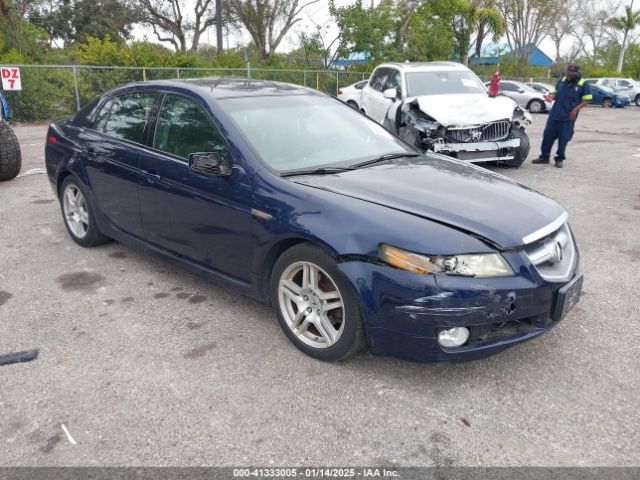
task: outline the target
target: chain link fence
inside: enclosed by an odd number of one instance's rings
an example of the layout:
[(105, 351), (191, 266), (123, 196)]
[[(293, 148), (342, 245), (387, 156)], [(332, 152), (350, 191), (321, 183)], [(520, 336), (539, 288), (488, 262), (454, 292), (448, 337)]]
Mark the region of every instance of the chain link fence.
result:
[(20, 68), (22, 91), (3, 91), (9, 103), (12, 114), (12, 121), (19, 123), (42, 123), (71, 114), (90, 101), (110, 89), (133, 82), (168, 79), (180, 79), (210, 76), (247, 77), (256, 79), (280, 81), (302, 85), (335, 95), (338, 89), (369, 77), (367, 73), (338, 71), (314, 70), (256, 69), (200, 68), (185, 68), (99, 67), (89, 66), (11, 65)]
[[(369, 73), (328, 70), (254, 69), (249, 67), (240, 69), (218, 68), (191, 68), (83, 66), (78, 65), (64, 66), (42, 65), (11, 65), (21, 69), (22, 91), (3, 91), (12, 111), (12, 121), (19, 123), (44, 123), (56, 118), (72, 114), (88, 102), (110, 89), (133, 82), (168, 79), (179, 79), (218, 76), (239, 77), (286, 82), (310, 87), (334, 96), (338, 89), (367, 78)], [(521, 78), (510, 78), (514, 80), (549, 82), (549, 79)], [(491, 78), (480, 77), (485, 81)]]

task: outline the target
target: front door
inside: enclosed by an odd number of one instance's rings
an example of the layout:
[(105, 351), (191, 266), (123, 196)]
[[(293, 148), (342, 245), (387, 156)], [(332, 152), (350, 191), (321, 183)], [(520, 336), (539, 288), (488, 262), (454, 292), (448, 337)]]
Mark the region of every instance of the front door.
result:
[(245, 281), (250, 281), (251, 255), (251, 207), (253, 195), (250, 181), (242, 164), (235, 161), (230, 176), (199, 173), (191, 170), (188, 161), (189, 154), (199, 152), (215, 152), (222, 158), (231, 159), (231, 154), (227, 143), (215, 124), (204, 103), (199, 98), (166, 92), (156, 120), (150, 148), (140, 156), (141, 179), (140, 186), (140, 205), (145, 235), (149, 242), (232, 277)]

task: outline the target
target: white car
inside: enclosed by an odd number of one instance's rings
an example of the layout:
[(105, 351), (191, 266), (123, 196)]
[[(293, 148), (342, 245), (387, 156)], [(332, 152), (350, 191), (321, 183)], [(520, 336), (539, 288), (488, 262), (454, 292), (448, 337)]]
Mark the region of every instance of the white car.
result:
[(368, 82), (368, 80), (363, 80), (337, 90), (337, 98), (340, 100), (356, 109), (360, 109), (362, 91), (364, 87)]
[(523, 163), (530, 150), (529, 139), (523, 128), (531, 123), (531, 116), (513, 100), (505, 96), (491, 98), (481, 80), (465, 66), (452, 62), (429, 62), (425, 63), (387, 63), (377, 67), (362, 91), (361, 110), (369, 116), (416, 147), (424, 151), (432, 151), (472, 162), (496, 161), (503, 165), (517, 167)]

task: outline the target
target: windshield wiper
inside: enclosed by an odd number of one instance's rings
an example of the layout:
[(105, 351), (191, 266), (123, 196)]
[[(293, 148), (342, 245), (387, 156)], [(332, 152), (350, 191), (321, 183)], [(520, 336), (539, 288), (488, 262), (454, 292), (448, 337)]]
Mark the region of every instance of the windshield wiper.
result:
[(313, 169), (292, 171), (283, 173), (279, 176), (286, 177), (304, 175), (325, 175), (339, 173), (354, 170), (354, 168), (350, 167), (322, 167)]
[(398, 158), (409, 157), (418, 157), (423, 155), (422, 153), (414, 152), (405, 152), (401, 153), (391, 153), (380, 156), (366, 161), (351, 165), (352, 168), (359, 168), (390, 160)]

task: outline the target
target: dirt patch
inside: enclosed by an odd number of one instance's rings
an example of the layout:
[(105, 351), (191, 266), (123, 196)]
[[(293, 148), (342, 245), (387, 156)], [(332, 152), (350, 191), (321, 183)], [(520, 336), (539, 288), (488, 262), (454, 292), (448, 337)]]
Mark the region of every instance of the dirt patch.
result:
[(103, 276), (92, 272), (83, 271), (81, 272), (73, 272), (62, 274), (56, 279), (62, 290), (69, 291), (77, 291), (87, 293), (95, 293), (97, 289), (101, 286), (105, 279)]
[(122, 259), (127, 257), (126, 253), (121, 251), (117, 251), (109, 254), (107, 255), (111, 258)]
[(39, 199), (41, 200), (36, 200), (30, 203), (39, 205), (44, 204), (50, 204), (54, 202), (56, 200), (52, 199)]
[(134, 301), (134, 297), (125, 297), (121, 299), (121, 302), (126, 303), (132, 302)]
[(177, 295), (176, 293), (176, 298), (183, 299), (185, 299), (189, 297), (191, 295), (187, 293), (178, 293)]
[(0, 290), (0, 306), (6, 303), (13, 295), (12, 293), (6, 291)]
[(153, 298), (158, 299), (165, 298), (169, 296), (169, 293), (164, 292), (160, 292), (153, 295)]
[(184, 358), (191, 360), (195, 359), (200, 358), (206, 355), (206, 353), (215, 348), (216, 344), (213, 342), (192, 349), (183, 355)]
[(40, 451), (46, 454), (50, 453), (55, 447), (62, 439), (62, 438), (61, 434), (57, 434), (48, 438), (43, 446), (41, 446)]
[(201, 303), (207, 300), (207, 297), (203, 295), (192, 295), (189, 299), (189, 303), (196, 304)]

